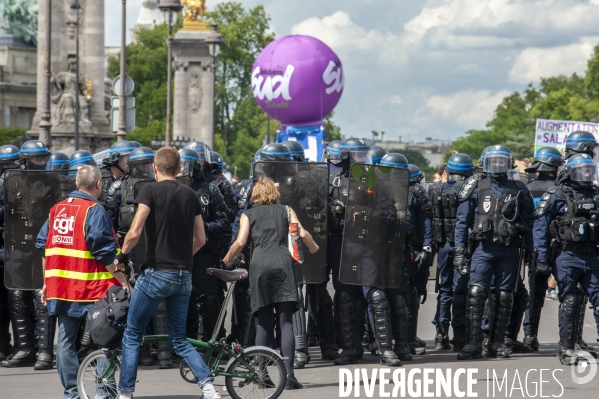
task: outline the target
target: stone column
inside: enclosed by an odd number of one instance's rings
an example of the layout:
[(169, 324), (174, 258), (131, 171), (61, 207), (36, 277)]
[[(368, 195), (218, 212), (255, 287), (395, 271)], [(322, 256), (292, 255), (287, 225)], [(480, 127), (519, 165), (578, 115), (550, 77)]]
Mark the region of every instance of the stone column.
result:
[(174, 119), (175, 123), (174, 130), (174, 136), (189, 137), (193, 140), (198, 140), (213, 148), (213, 120), (214, 108), (213, 85), (212, 58), (204, 41), (209, 32), (204, 31), (191, 31), (179, 30), (173, 40), (173, 53), (176, 66), (184, 62), (187, 68), (178, 68), (175, 74)]

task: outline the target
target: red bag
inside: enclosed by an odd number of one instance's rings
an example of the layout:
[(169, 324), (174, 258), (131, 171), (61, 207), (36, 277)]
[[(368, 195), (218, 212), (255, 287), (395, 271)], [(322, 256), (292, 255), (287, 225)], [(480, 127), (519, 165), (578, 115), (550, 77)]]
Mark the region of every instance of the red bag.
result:
[(299, 264), (303, 263), (304, 259), (303, 248), (300, 236), (300, 229), (298, 223), (291, 223), (291, 216), (290, 209), (287, 205), (287, 213), (289, 225), (288, 244), (289, 250), (294, 262)]

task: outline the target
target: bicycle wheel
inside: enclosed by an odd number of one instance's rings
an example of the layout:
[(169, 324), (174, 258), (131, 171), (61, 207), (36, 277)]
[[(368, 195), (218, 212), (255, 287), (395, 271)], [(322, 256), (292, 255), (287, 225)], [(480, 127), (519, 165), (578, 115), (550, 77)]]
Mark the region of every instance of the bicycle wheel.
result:
[(84, 399), (114, 399), (118, 397), (118, 393), (117, 389), (120, 366), (119, 362), (110, 360), (107, 355), (103, 350), (96, 350), (87, 356), (80, 365), (77, 378), (77, 386), (80, 397)]
[[(235, 399), (253, 398), (274, 399), (279, 397), (285, 388), (287, 377), (286, 368), (282, 357), (276, 352), (269, 348), (260, 346), (247, 348), (240, 357), (247, 365), (240, 362), (238, 358), (232, 359), (227, 365), (225, 371), (227, 373), (240, 375), (235, 377), (229, 376), (225, 377), (225, 382), (228, 393)], [(255, 381), (249, 378), (244, 378), (244, 375), (248, 377), (252, 375), (251, 371), (256, 371), (259, 377), (259, 381)]]

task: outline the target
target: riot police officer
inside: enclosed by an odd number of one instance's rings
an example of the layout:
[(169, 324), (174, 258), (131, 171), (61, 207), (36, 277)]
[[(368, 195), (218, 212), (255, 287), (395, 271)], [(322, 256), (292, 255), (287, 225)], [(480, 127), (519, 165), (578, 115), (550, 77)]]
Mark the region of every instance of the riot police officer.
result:
[(79, 169), (86, 165), (97, 166), (96, 162), (94, 161), (93, 157), (89, 151), (85, 150), (80, 150), (73, 152), (69, 159), (69, 170), (68, 175), (69, 179), (74, 185), (77, 173)]
[[(22, 367), (35, 365), (37, 369), (43, 369), (52, 368), (53, 352), (53, 340), (55, 331), (56, 317), (48, 317), (47, 308), (41, 301), (41, 290), (31, 291), (10, 289), (8, 293), (10, 317), (11, 322), (18, 334), (15, 338), (18, 350), (11, 358), (0, 363), (4, 367)], [(31, 140), (24, 143), (20, 150), (20, 162), (26, 170), (45, 170), (51, 153), (43, 142), (36, 140)], [(40, 343), (40, 360), (43, 364), (36, 362), (36, 353), (35, 332), (36, 314), (37, 318), (38, 339)]]
[(212, 178), (211, 183), (217, 187), (223, 196), (228, 212), (230, 222), (233, 223), (237, 212), (237, 199), (232, 185), (223, 174), (223, 157), (218, 153), (212, 151), (210, 152), (211, 162), (209, 168)]
[(535, 246), (538, 252), (537, 264), (541, 269), (549, 268), (548, 263), (554, 261), (559, 290), (561, 327), (561, 337), (558, 350), (558, 356), (562, 364), (577, 364), (579, 356), (584, 355), (585, 349), (577, 345), (582, 329), (581, 305), (587, 294), (594, 307), (599, 306), (599, 263), (596, 246), (599, 240), (599, 190), (593, 184), (597, 179), (596, 167), (591, 156), (585, 153), (572, 154), (567, 160), (563, 174), (555, 187), (551, 187), (542, 197), (536, 212), (537, 218), (534, 225)]
[(105, 204), (107, 210), (113, 221), (115, 229), (119, 223), (116, 219), (120, 204), (116, 202), (118, 192), (120, 191), (121, 185), (128, 172), (128, 163), (131, 152), (137, 147), (133, 142), (126, 140), (122, 140), (114, 143), (109, 150), (108, 157), (102, 160), (105, 169), (109, 170), (110, 176), (103, 177), (103, 188), (100, 201)]
[(407, 279), (407, 285), (410, 289), (406, 294), (406, 303), (408, 307), (408, 336), (411, 354), (424, 354), (426, 342), (417, 337), (418, 314), (421, 298), (426, 299), (426, 285), (433, 259), (432, 247), (433, 243), (432, 226), (432, 220), (433, 214), (431, 202), (426, 189), (421, 183), (424, 177), (423, 173), (416, 165), (408, 164), (408, 169), (410, 173), (410, 182), (408, 198), (408, 222), (411, 226), (411, 230), (407, 235), (404, 260), (404, 274)]
[(288, 148), (290, 152), (292, 159), (297, 162), (306, 162), (305, 153), (304, 149), (302, 145), (296, 141), (285, 141), (281, 143), (281, 144)]
[(53, 152), (49, 159), (47, 167), (48, 170), (63, 170), (67, 171), (69, 168), (69, 164), (70, 160), (68, 156), (61, 152)]
[[(8, 293), (4, 283), (4, 197), (3, 189), (4, 171), (11, 169), (17, 169), (19, 166), (19, 149), (13, 145), (5, 145), (0, 147), (0, 167), (1, 171), (0, 182), (0, 228), (2, 233), (0, 239), (0, 332), (0, 362), (5, 360), (11, 353), (11, 335), (9, 331), (9, 325), (11, 320), (9, 308)], [(18, 332), (16, 324), (13, 323), (12, 327), (14, 332), (15, 346), (18, 346)]]
[[(363, 351), (361, 345), (364, 316), (366, 305), (361, 287), (342, 283), (339, 278), (340, 271), (343, 234), (345, 223), (345, 207), (348, 203), (350, 170), (352, 163), (370, 163), (369, 147), (360, 139), (351, 138), (344, 141), (340, 146), (339, 161), (337, 166), (341, 167), (341, 171), (332, 176), (330, 196), (330, 215), (329, 238), (327, 256), (327, 263), (331, 265), (333, 276), (333, 284), (335, 291), (334, 301), (335, 315), (339, 331), (338, 341), (341, 345), (342, 350), (334, 361), (336, 365), (345, 365), (355, 363), (362, 355)], [(327, 154), (334, 156), (332, 152), (327, 149)]]
[[(494, 287), (489, 300), (493, 311), (489, 318), (491, 332), (486, 353), (488, 357), (509, 357), (510, 351), (503, 345), (513, 301), (513, 293), (519, 268), (520, 257), (525, 247), (531, 254), (533, 249), (532, 232), (534, 204), (528, 189), (521, 180), (508, 180), (507, 173), (513, 166), (513, 159), (509, 147), (502, 145), (495, 145), (487, 149), (483, 162), (483, 174), (476, 174), (466, 181), (458, 195), (459, 205), (457, 215), (457, 225), (455, 235), (454, 266), (464, 271), (467, 262), (466, 258), (472, 251), (466, 325), (467, 343), (458, 355), (459, 361), (482, 357), (482, 336), (481, 323), (484, 305), (493, 276), (495, 278)], [(472, 228), (475, 247), (471, 252), (465, 249), (468, 239), (468, 228)]]
[(202, 215), (207, 242), (194, 256), (193, 268), (193, 290), (188, 313), (188, 335), (194, 339), (198, 334), (198, 306), (203, 322), (203, 340), (207, 341), (211, 339), (224, 297), (221, 286), (216, 278), (206, 273), (206, 269), (218, 267), (221, 253), (226, 250), (226, 245), (231, 229), (225, 203), (222, 194), (216, 186), (206, 181), (207, 167), (210, 163), (210, 151), (207, 146), (198, 144), (192, 149), (188, 147), (179, 151), (181, 158), (181, 176), (190, 176), (193, 181), (191, 185), (203, 206)]
[(468, 286), (468, 275), (455, 271), (449, 249), (455, 246), (454, 238), (458, 205), (458, 195), (464, 183), (473, 173), (472, 159), (469, 155), (461, 153), (451, 155), (445, 167), (445, 171), (448, 175), (448, 181), (444, 183), (435, 183), (429, 186), (429, 195), (431, 199), (433, 210), (433, 230), (434, 246), (438, 253), (436, 289), (438, 293), (436, 314), (433, 323), (436, 327), (435, 346), (437, 350), (450, 349), (448, 333), (450, 321), (453, 329), (453, 338), (452, 342), (454, 351), (461, 351), (465, 343), (466, 298)]
[[(548, 285), (548, 278), (551, 273), (551, 269), (537, 269), (535, 275), (534, 293), (529, 293), (523, 283), (519, 285), (518, 290), (514, 297), (514, 303), (504, 345), (516, 353), (525, 353), (538, 350), (539, 345), (537, 335), (541, 312), (543, 306)], [(537, 178), (527, 184), (532, 196), (536, 208), (543, 194), (550, 188), (554, 186), (559, 169), (563, 164), (561, 153), (557, 149), (550, 147), (542, 147), (536, 153), (532, 165), (524, 170), (528, 173), (538, 173)], [(517, 339), (523, 316), (524, 341), (520, 343)], [(533, 295), (533, 310), (532, 315), (529, 308), (530, 295)], [(523, 280), (518, 275), (519, 281)]]

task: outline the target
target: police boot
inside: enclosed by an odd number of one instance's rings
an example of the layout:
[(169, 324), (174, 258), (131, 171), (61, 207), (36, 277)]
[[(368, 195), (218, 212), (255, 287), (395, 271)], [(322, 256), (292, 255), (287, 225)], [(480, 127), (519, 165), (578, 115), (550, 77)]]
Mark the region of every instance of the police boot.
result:
[(18, 332), (18, 343), (17, 352), (11, 357), (0, 364), (0, 366), (9, 368), (18, 367), (30, 367), (34, 365), (36, 361), (36, 351), (34, 339), (34, 324), (33, 317), (35, 313), (33, 309), (33, 302), (25, 291), (19, 290), (9, 290), (8, 294), (9, 298), (9, 305), (11, 322)]
[(316, 329), (316, 325), (313, 314), (309, 313), (308, 316), (308, 325), (307, 330), (308, 346), (311, 347), (317, 347), (318, 345), (318, 335)]
[(449, 344), (448, 330), (448, 326), (438, 325), (436, 327), (435, 345), (435, 349), (438, 350), (447, 350), (451, 349), (450, 342)]
[(582, 339), (584, 323), (585, 316), (585, 312), (588, 302), (588, 296), (585, 295), (583, 300), (580, 302), (578, 312), (579, 310), (579, 318), (580, 320), (578, 324), (577, 335), (577, 344), (579, 348), (583, 351), (588, 352), (593, 358), (598, 358), (598, 355), (593, 346), (589, 345)]
[(507, 348), (504, 344), (505, 337), (513, 303), (513, 293), (511, 292), (495, 289), (491, 297), (494, 301), (493, 308), (493, 319), (489, 319), (490, 324), (490, 336), (486, 356), (489, 357), (501, 357), (505, 358), (509, 357), (511, 350)]
[(387, 299), (385, 291), (380, 289), (371, 289), (368, 294), (368, 301), (373, 314), (374, 326), (374, 331), (380, 354), (380, 364), (394, 367), (401, 366), (401, 363), (397, 356), (392, 350), (392, 333), (390, 315), (390, 305)]
[(323, 324), (319, 342), (320, 346), (322, 359), (327, 360), (335, 360), (338, 355), (338, 348), (335, 336), (335, 321), (333, 313), (333, 301), (328, 292), (326, 296), (321, 295), (320, 297), (321, 301), (320, 310), (322, 314), (321, 319)]
[(154, 360), (152, 356), (149, 344), (142, 344), (140, 348), (139, 361), (139, 365), (142, 366), (153, 366), (154, 364)]
[(353, 364), (357, 362), (355, 347), (356, 332), (357, 330), (355, 321), (353, 317), (355, 310), (355, 297), (344, 291), (337, 291), (335, 295), (335, 305), (337, 322), (339, 327), (339, 341), (342, 351), (335, 359), (334, 364), (339, 365), (344, 365)]
[(454, 353), (455, 352), (460, 352), (464, 348), (466, 339), (466, 327), (462, 325), (463, 326), (460, 326), (452, 327), (453, 331), (453, 339), (449, 342), (452, 344)]
[(47, 316), (47, 311), (44, 316), (40, 314), (38, 318), (38, 346), (39, 348), (37, 361), (34, 366), (34, 370), (49, 370), (53, 368), (54, 353), (53, 348), (54, 339), (57, 320), (55, 316), (51, 317)]
[(531, 325), (526, 325), (523, 327), (524, 335), (523, 344), (524, 344), (530, 347), (532, 351), (538, 351), (539, 347), (539, 342), (537, 338), (537, 336), (535, 332), (533, 332), (533, 329)]
[(412, 355), (422, 355), (426, 353), (426, 351), (422, 345), (423, 341), (417, 337), (418, 317), (420, 302), (420, 297), (415, 287), (412, 288), (408, 307), (408, 335), (410, 351)]
[(506, 347), (515, 353), (527, 353), (532, 352), (532, 348), (524, 343), (517, 340), (524, 315), (529, 303), (529, 295), (523, 285), (520, 285), (520, 289), (523, 291), (517, 298), (513, 306), (507, 332), (504, 341), (504, 346)]
[(293, 366), (294, 369), (304, 368), (307, 363), (309, 363), (310, 359), (307, 340), (306, 325), (303, 295), (302, 288), (298, 285), (298, 295), (299, 299), (298, 303), (300, 307), (292, 316), (292, 322), (295, 341), (295, 356)]
[(367, 314), (364, 325), (365, 330), (362, 341), (362, 347), (365, 352), (369, 352), (371, 356), (378, 356), (378, 348), (371, 325), (368, 314)]
[(473, 283), (469, 288), (466, 307), (466, 324), (465, 329), (466, 331), (467, 343), (457, 355), (457, 360), (465, 360), (478, 359), (482, 358), (482, 331), (481, 327), (485, 301), (488, 293), (484, 287)]
[(561, 363), (565, 365), (576, 365), (577, 363), (576, 343), (578, 336), (578, 331), (580, 320), (580, 316), (579, 307), (581, 302), (584, 302), (584, 295), (580, 293), (567, 293), (564, 297), (563, 301), (560, 305), (562, 311), (561, 314), (561, 321), (563, 332), (563, 336), (562, 340), (563, 344), (558, 347), (558, 357)]
[(405, 298), (402, 294), (395, 294), (390, 297), (391, 313), (391, 323), (393, 336), (395, 341), (393, 350), (401, 361), (409, 361), (413, 360), (408, 343), (408, 313)]
[[(158, 306), (153, 317), (155, 335), (168, 335), (168, 319), (166, 303), (163, 299)], [(163, 342), (158, 342), (158, 351), (159, 369), (166, 369), (174, 367), (172, 359), (172, 351), (169, 342)]]

